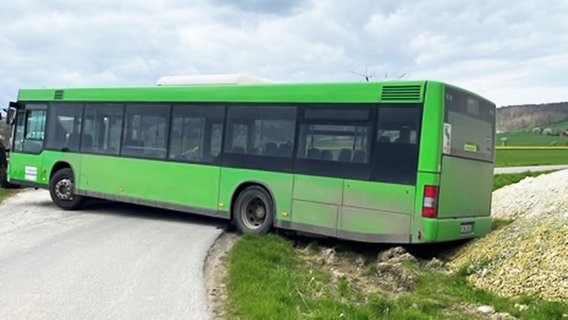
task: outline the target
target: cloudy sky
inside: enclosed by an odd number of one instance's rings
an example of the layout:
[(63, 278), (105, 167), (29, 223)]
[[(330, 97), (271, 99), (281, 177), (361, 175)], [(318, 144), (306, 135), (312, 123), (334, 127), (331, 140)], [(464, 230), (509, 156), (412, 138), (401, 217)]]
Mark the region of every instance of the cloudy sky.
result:
[(440, 80), (467, 88), (503, 105), (568, 101), (568, 1), (560, 0), (549, 3), (535, 0), (500, 1), (440, 0), (240, 0), (88, 0), (20, 0), (1, 2), (0, 10), (0, 107), (15, 98), (20, 87), (64, 87), (153, 85), (162, 75), (237, 73), (246, 73), (281, 82), (342, 81), (362, 81), (353, 71), (374, 74), (374, 79), (395, 78)]

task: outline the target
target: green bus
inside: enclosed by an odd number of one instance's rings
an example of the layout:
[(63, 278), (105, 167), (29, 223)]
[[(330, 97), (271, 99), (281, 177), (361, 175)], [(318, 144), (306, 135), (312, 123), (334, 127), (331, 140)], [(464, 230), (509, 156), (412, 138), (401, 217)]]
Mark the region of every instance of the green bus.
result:
[(434, 81), (387, 81), (383, 82), (288, 84), (271, 83), (158, 85), (149, 87), (20, 89), (17, 101), (10, 103), (8, 119), (13, 126), (12, 152), (8, 170), (9, 181), (17, 185), (49, 189), (53, 202), (63, 209), (77, 209), (90, 197), (138, 204), (229, 219), (241, 232), (262, 234), (274, 227), (363, 242), (416, 243), (448, 241), (481, 236), (489, 232), (494, 153), (495, 105), (486, 99), (457, 87)]

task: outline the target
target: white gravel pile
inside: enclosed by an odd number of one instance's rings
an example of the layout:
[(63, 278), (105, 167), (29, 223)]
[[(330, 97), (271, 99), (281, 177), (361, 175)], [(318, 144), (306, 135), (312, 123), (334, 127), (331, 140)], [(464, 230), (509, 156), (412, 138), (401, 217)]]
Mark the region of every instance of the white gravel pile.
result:
[(564, 212), (568, 212), (568, 169), (534, 177), (527, 177), (518, 183), (506, 186), (493, 192), (492, 201), (492, 210), (491, 214), (493, 218), (504, 219), (516, 219), (521, 216), (526, 217), (542, 216), (553, 213)]
[(456, 270), (466, 268), (470, 275), (467, 279), (475, 286), (505, 296), (535, 295), (547, 300), (568, 301), (568, 170), (566, 170), (531, 178), (527, 178), (516, 184), (505, 187), (494, 192), (492, 215), (495, 218), (516, 220), (509, 225), (467, 245), (456, 254), (450, 265)]

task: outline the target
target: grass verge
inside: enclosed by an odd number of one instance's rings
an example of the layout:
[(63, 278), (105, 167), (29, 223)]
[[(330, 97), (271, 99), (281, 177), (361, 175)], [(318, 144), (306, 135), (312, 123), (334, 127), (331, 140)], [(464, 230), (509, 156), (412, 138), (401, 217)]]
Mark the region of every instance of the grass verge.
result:
[(501, 229), (512, 223), (515, 220), (507, 219), (493, 219), (492, 222), (492, 226), (491, 230), (493, 231)]
[[(241, 238), (235, 245), (229, 256), (227, 313), (229, 319), (479, 319), (484, 318), (476, 312), (477, 306), (484, 304), (490, 305), (500, 312), (506, 312), (521, 319), (561, 319), (568, 311), (568, 305), (556, 302), (548, 302), (529, 297), (513, 299), (502, 298), (481, 290), (474, 289), (468, 285), (465, 272), (450, 274), (427, 262), (418, 260), (406, 261), (389, 269), (372, 259), (350, 252), (334, 259), (346, 259), (345, 265), (352, 265), (357, 261), (365, 261), (358, 270), (362, 275), (375, 274), (375, 277), (365, 276), (358, 282), (351, 273), (346, 276), (336, 276), (339, 270), (315, 263), (308, 263), (304, 257), (307, 251), (314, 255), (319, 255), (326, 251), (316, 247), (307, 249), (295, 248), (289, 240), (276, 235), (270, 235), (261, 237), (248, 235)], [(386, 278), (411, 283), (406, 291), (379, 290), (372, 292), (362, 289), (375, 282), (379, 283)], [(405, 277), (396, 277), (403, 273)]]
[(12, 190), (1, 188), (0, 189), (0, 203), (1, 203), (10, 195), (14, 193), (14, 191)]
[(496, 152), (495, 167), (521, 166), (542, 165), (557, 165), (568, 164), (568, 149), (544, 149), (540, 150), (528, 149), (498, 149)]
[(554, 171), (542, 171), (540, 172), (528, 172), (509, 174), (498, 174), (494, 175), (493, 187), (493, 191), (494, 191), (507, 185), (513, 184), (518, 182), (522, 180), (527, 177), (535, 177), (544, 174), (548, 174)]

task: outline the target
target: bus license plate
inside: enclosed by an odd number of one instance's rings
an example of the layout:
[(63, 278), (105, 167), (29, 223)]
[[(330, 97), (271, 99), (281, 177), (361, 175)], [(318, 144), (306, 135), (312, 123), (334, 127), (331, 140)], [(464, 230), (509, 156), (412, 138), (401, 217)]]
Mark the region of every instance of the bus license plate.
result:
[(460, 226), (460, 232), (461, 234), (465, 234), (472, 233), (473, 229), (473, 222), (468, 222), (470, 223), (461, 223)]

